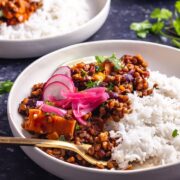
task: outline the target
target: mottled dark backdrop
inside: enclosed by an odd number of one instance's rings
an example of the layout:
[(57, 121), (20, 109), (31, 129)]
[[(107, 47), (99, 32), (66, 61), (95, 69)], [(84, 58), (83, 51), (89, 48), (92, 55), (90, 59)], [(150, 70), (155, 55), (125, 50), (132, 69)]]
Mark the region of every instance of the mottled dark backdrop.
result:
[[(129, 24), (134, 21), (141, 21), (147, 18), (151, 11), (156, 7), (163, 7), (173, 9), (174, 0), (112, 0), (111, 10), (108, 19), (102, 28), (92, 37), (88, 41), (102, 40), (109, 39), (137, 39), (135, 33), (129, 30)], [(48, 173), (39, 167), (26, 156), (20, 148), (0, 146), (0, 180), (32, 180), (41, 179), (50, 180), (54, 180), (59, 179)], [(19, 74), (19, 73), (32, 62), (36, 59), (20, 60), (8, 60), (0, 59), (0, 81), (9, 79), (14, 81)], [(7, 108), (6, 110), (7, 102), (7, 95), (2, 95), (0, 98), (0, 136), (12, 136), (9, 126), (7, 118)], [(149, 36), (146, 40), (154, 42), (162, 43), (160, 39), (156, 37)]]

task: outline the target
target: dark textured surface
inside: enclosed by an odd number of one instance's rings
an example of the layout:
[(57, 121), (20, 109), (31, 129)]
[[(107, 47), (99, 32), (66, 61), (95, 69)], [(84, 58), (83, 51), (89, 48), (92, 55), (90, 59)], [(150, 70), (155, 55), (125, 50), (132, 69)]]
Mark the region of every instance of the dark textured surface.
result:
[[(112, 0), (111, 10), (108, 19), (100, 31), (99, 31), (92, 37), (88, 41), (102, 40), (107, 39), (137, 39), (134, 33), (129, 30), (129, 24), (134, 21), (140, 21), (144, 20), (148, 16), (152, 9), (156, 7), (160, 7), (173, 8), (174, 0)], [(43, 170), (39, 167), (26, 156), (20, 148), (0, 146), (0, 180), (22, 180), (37, 179), (54, 180), (59, 179)], [(14, 80), (24, 68), (28, 66), (35, 59), (29, 60), (6, 60), (0, 59), (0, 81), (9, 79)], [(0, 136), (12, 136), (9, 126), (7, 118), (6, 108), (7, 102), (7, 95), (2, 95), (0, 98)], [(155, 37), (149, 36), (147, 40), (154, 42), (162, 43), (159, 38)]]

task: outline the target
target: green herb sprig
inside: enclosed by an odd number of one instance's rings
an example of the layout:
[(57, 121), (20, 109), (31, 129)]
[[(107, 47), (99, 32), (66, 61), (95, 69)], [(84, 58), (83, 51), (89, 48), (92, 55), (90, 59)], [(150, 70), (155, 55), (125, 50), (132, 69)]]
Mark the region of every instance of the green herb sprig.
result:
[(77, 131), (81, 129), (79, 125), (77, 124), (76, 123), (75, 130), (77, 130)]
[(95, 56), (95, 58), (98, 64), (102, 64), (104, 61), (108, 60), (113, 63), (115, 68), (118, 69), (122, 69), (123, 68), (123, 64), (120, 58), (119, 60), (113, 52), (112, 56), (109, 57), (105, 56)]
[(179, 135), (180, 135), (178, 130), (176, 128), (172, 133), (172, 137), (174, 137), (174, 138), (178, 136)]
[(85, 83), (86, 87), (89, 88), (98, 87), (101, 82), (102, 81), (89, 81)]
[(180, 0), (177, 0), (174, 6), (174, 10), (173, 12), (168, 9), (162, 8), (163, 9), (158, 8), (154, 9), (150, 15), (150, 16), (149, 20), (147, 20), (140, 22), (135, 22), (130, 25), (130, 29), (136, 32), (137, 37), (142, 38), (146, 38), (148, 34), (152, 34), (164, 37), (170, 40), (172, 44), (178, 48), (180, 48)]
[(10, 92), (11, 89), (13, 85), (13, 82), (9, 80), (2, 82), (0, 82), (0, 94), (2, 94)]

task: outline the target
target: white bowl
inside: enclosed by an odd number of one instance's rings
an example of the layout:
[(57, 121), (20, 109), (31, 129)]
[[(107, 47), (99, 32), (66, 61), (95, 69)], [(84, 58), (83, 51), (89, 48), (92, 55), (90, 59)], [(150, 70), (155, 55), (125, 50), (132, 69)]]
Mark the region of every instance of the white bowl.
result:
[[(145, 59), (147, 59), (152, 70), (157, 70), (168, 75), (175, 75), (180, 78), (180, 70), (179, 72), (180, 63), (179, 59), (180, 55), (180, 50), (170, 47), (147, 42), (135, 41), (103, 41), (80, 44), (71, 46), (57, 51), (43, 57), (33, 63), (21, 73), (15, 82), (9, 96), (8, 105), (8, 114), (10, 126), (14, 136), (26, 137), (31, 136), (21, 128), (22, 119), (17, 110), (19, 104), (23, 98), (28, 96), (31, 88), (33, 84), (46, 81), (53, 71), (59, 66), (64, 63), (70, 62), (72, 60), (97, 55), (110, 55), (114, 52), (121, 56), (125, 54), (131, 54), (133, 55), (138, 53), (142, 54)], [(69, 164), (50, 156), (44, 152), (37, 148), (23, 147), (24, 152), (34, 161), (40, 166), (51, 173), (61, 178), (77, 180), (82, 179), (90, 180), (94, 179), (103, 180), (110, 180), (108, 179), (119, 180), (121, 179), (126, 180), (153, 180), (151, 179), (160, 180), (176, 180), (180, 178), (180, 163), (176, 163), (147, 169), (128, 171), (119, 171), (101, 170), (90, 168), (82, 167), (75, 165)]]
[(30, 40), (0, 40), (0, 57), (3, 58), (23, 58), (36, 57), (41, 56), (50, 52), (66, 46), (81, 42), (89, 38), (90, 37), (101, 28), (107, 18), (109, 12), (111, 0), (88, 0), (89, 4), (91, 8), (94, 13), (94, 18), (93, 18), (86, 23), (75, 30), (69, 33), (49, 37)]

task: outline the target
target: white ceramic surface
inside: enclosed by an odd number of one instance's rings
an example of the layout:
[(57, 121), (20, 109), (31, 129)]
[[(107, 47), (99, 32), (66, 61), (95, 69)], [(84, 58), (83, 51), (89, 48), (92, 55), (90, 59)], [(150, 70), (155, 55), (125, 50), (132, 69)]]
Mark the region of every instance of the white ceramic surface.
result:
[(109, 12), (111, 0), (88, 0), (89, 2), (90, 7), (91, 7), (94, 14), (94, 18), (93, 18), (89, 21), (72, 32), (61, 35), (31, 40), (0, 40), (0, 58), (23, 58), (36, 57), (41, 56), (50, 52), (66, 46), (81, 42), (87, 39), (100, 29), (101, 27), (104, 23), (107, 18)]
[[(22, 117), (18, 114), (17, 109), (19, 104), (23, 98), (29, 95), (32, 85), (36, 83), (46, 81), (53, 71), (59, 66), (72, 60), (95, 55), (110, 55), (114, 52), (121, 56), (125, 54), (129, 54), (133, 55), (139, 53), (148, 61), (152, 70), (158, 70), (169, 75), (175, 75), (180, 78), (180, 50), (170, 47), (146, 42), (136, 41), (113, 41), (103, 41), (80, 44), (71, 46), (54, 52), (41, 58), (33, 63), (21, 73), (15, 82), (9, 96), (8, 105), (8, 114), (10, 126), (14, 136), (28, 137), (30, 135), (22, 129), (21, 125), (22, 121)], [(39, 149), (37, 148), (23, 147), (24, 152), (41, 167), (59, 177), (66, 179), (79, 180), (83, 179), (88, 180), (98, 179), (99, 180), (107, 180), (111, 179), (116, 180), (153, 180), (180, 180), (180, 163), (175, 163), (170, 165), (141, 170), (125, 171), (117, 171), (101, 170), (82, 167), (76, 165), (72, 165), (54, 158), (48, 155)]]

